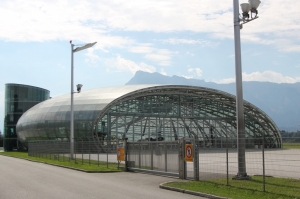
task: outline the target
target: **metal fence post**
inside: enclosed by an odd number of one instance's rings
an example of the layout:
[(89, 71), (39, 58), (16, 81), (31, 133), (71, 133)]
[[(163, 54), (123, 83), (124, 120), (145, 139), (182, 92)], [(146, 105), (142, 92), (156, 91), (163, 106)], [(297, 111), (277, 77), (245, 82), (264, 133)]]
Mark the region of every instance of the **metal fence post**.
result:
[(164, 143), (164, 150), (165, 154), (164, 152), (165, 158), (165, 172), (167, 172), (168, 171), (167, 166), (168, 165), (167, 162), (167, 145), (168, 144)]
[(99, 147), (97, 145), (97, 149), (98, 155), (97, 153), (98, 157), (98, 168), (99, 166), (99, 156), (100, 150), (99, 152)]
[(141, 155), (142, 145), (143, 144), (139, 143), (139, 168), (141, 168)]
[(128, 171), (128, 159), (127, 154), (128, 156), (127, 152), (128, 154), (127, 142), (128, 138), (124, 138), (124, 147), (125, 161), (125, 171)]
[(76, 157), (77, 149), (77, 142), (75, 141), (78, 141), (74, 139), (74, 153), (75, 159), (75, 163), (77, 163)]
[(196, 140), (195, 138), (194, 141), (193, 146), (194, 150), (194, 179), (197, 181), (199, 181), (199, 156), (198, 145), (197, 141), (198, 143), (198, 139)]
[(226, 137), (226, 173), (227, 177), (226, 175), (227, 180), (226, 185), (229, 186), (229, 173), (228, 158), (228, 138), (227, 133), (225, 133)]
[(264, 154), (265, 156), (264, 152), (265, 144), (265, 136), (263, 132), (262, 145), (262, 155), (263, 169), (263, 192), (265, 192), (265, 159)]
[(178, 156), (179, 156), (178, 160), (179, 158), (179, 178), (181, 179), (185, 179), (185, 167), (184, 152), (184, 139), (183, 137), (179, 139), (179, 148), (178, 146), (179, 151)]
[(153, 144), (150, 142), (149, 141), (151, 152), (151, 170), (153, 170)]
[(90, 164), (90, 157), (91, 153), (90, 148), (90, 140), (88, 138), (89, 148), (89, 166)]
[(83, 138), (82, 141), (81, 147), (82, 146), (81, 148), (82, 154), (82, 165), (83, 163)]
[(107, 154), (106, 152), (107, 158), (107, 163), (106, 164), (108, 169), (108, 143), (107, 141), (106, 150)]

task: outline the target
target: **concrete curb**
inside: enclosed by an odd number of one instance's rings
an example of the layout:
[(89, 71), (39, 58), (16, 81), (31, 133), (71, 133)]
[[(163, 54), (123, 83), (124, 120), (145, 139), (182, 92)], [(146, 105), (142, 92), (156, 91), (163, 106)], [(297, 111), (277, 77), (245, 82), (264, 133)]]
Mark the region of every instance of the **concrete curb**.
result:
[(176, 188), (165, 186), (163, 185), (170, 182), (173, 182), (171, 181), (168, 182), (160, 183), (159, 188), (169, 190), (183, 193), (193, 195), (207, 198), (212, 199), (228, 199), (228, 198), (217, 196), (209, 194), (198, 192), (192, 191)]
[(70, 169), (83, 172), (88, 173), (108, 173), (123, 172), (121, 171), (92, 171), (86, 170), (70, 167), (67, 166), (54, 164), (40, 161), (33, 160), (25, 158), (16, 157), (12, 156), (4, 155), (3, 156), (15, 158), (29, 161), (34, 162), (46, 164), (50, 165), (64, 168), (69, 169)]

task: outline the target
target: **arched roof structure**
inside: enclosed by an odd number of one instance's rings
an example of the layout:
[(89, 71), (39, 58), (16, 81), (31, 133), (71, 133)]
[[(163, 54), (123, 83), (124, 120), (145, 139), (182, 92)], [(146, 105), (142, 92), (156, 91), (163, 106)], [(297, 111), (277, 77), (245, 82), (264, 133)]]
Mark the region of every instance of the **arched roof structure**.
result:
[[(175, 140), (179, 137), (185, 136), (190, 137), (192, 132), (197, 134), (200, 142), (204, 145), (210, 144), (219, 147), (225, 138), (236, 139), (236, 101), (235, 96), (218, 90), (201, 87), (172, 85), (126, 85), (122, 86), (94, 89), (80, 92), (74, 94), (74, 131), (75, 139), (92, 139), (99, 142), (108, 144), (112, 141), (121, 137), (128, 137), (130, 141), (152, 140)], [(43, 139), (50, 140), (68, 140), (70, 132), (70, 94), (50, 99), (39, 104), (27, 111), (20, 119), (17, 125), (17, 132), (20, 140), (24, 142), (31, 140), (39, 140)], [(275, 123), (261, 110), (248, 102), (244, 101), (245, 123), (245, 131), (248, 147), (254, 147), (254, 145), (261, 145), (258, 140), (265, 137), (268, 147), (277, 148), (281, 148), (281, 137), (278, 129)]]

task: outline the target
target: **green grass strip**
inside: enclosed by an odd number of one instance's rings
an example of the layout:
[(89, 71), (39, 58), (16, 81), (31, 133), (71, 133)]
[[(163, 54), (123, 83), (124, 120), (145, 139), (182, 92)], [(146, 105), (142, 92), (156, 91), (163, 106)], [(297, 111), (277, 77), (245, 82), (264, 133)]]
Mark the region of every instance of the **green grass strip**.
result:
[(207, 181), (199, 181), (177, 182), (170, 182), (163, 185), (165, 186), (198, 192), (224, 197), (235, 199), (296, 199), (300, 199), (300, 180), (294, 179), (276, 178), (270, 177), (266, 177), (266, 187), (265, 185), (266, 192), (263, 192), (263, 178), (260, 176), (252, 176), (252, 180), (229, 180), (229, 186), (226, 186), (226, 179), (213, 180)]
[[(106, 162), (100, 161), (99, 162), (99, 167), (98, 165), (98, 161), (93, 160), (89, 160), (91, 161), (85, 159), (82, 161), (83, 160), (78, 158), (75, 160), (71, 160), (70, 161), (68, 157), (59, 156), (59, 160), (53, 154), (51, 156), (48, 154), (47, 158), (43, 158), (28, 156), (28, 152), (0, 152), (0, 155), (8, 156), (13, 157), (30, 160), (34, 161), (39, 162), (55, 165), (81, 170), (89, 172), (120, 172), (123, 170), (118, 169), (118, 164), (116, 163), (108, 163), (108, 167)], [(125, 165), (121, 165), (119, 166), (123, 166)]]
[(282, 144), (283, 148), (290, 149), (300, 149), (300, 143), (285, 143), (285, 142)]

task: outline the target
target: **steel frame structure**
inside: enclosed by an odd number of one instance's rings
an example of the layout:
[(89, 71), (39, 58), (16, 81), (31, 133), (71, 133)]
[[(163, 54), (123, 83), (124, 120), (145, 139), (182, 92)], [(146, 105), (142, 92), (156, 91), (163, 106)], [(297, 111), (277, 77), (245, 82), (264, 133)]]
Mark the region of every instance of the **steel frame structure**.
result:
[[(206, 88), (196, 87), (174, 86), (163, 86), (159, 87), (154, 87), (136, 91), (123, 96), (115, 100), (106, 106), (97, 117), (93, 125), (94, 138), (101, 143), (110, 145), (112, 141), (126, 137), (132, 142), (139, 141), (172, 141), (176, 140), (180, 137), (192, 137), (191, 132), (196, 133), (199, 139), (200, 147), (221, 147), (225, 144), (226, 136), (231, 138), (231, 147), (236, 147), (236, 142), (232, 143), (232, 138), (236, 138), (236, 105), (235, 96), (229, 94), (224, 92)], [(264, 133), (267, 147), (274, 148), (281, 148), (281, 136), (274, 122), (264, 113), (252, 104), (244, 102), (245, 114), (245, 118), (246, 148), (254, 148), (254, 145), (261, 145), (261, 143), (256, 143), (256, 139), (260, 141)], [(106, 135), (104, 140), (102, 135)]]

